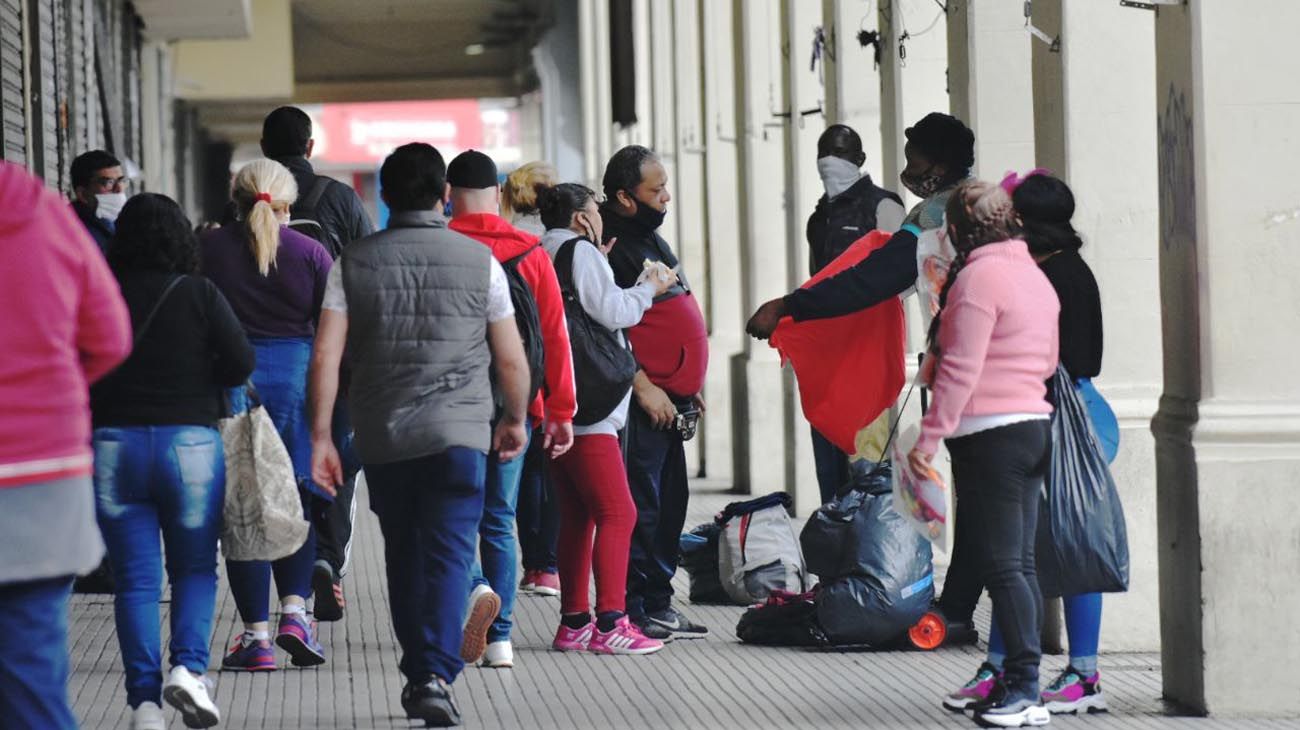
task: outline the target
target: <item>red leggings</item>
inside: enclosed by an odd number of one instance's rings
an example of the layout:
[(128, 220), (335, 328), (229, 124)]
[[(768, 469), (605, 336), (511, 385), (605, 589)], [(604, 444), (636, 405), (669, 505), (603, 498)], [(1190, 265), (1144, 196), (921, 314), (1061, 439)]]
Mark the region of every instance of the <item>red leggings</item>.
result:
[(593, 567), (595, 572), (598, 613), (625, 610), (626, 586), (631, 536), (637, 517), (636, 507), (631, 497), (619, 442), (613, 435), (578, 435), (571, 450), (552, 462), (552, 476), (560, 510), (560, 526), (557, 557), (561, 590), (561, 609), (566, 614), (590, 612), (589, 584)]

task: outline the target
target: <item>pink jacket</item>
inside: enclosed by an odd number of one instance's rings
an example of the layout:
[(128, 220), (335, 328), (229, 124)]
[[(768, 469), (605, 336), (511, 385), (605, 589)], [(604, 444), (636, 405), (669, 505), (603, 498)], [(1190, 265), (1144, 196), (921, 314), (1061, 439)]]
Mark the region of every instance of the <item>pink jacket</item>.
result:
[(921, 435), (915, 448), (933, 455), (940, 441), (955, 430), (962, 417), (1024, 413), (1051, 413), (1052, 407), (1046, 400), (1046, 381), (1055, 371), (1058, 360), (1058, 318), (1060, 305), (1054, 289), (1029, 254), (1024, 241), (1010, 240), (975, 248), (952, 288), (942, 315), (938, 341), (940, 355), (932, 389), (932, 403), (921, 425)]
[(59, 196), (16, 164), (0, 162), (0, 272), (0, 488), (90, 473), (92, 460), (88, 386), (125, 360), (131, 348), (131, 321), (116, 281), (96, 244)]

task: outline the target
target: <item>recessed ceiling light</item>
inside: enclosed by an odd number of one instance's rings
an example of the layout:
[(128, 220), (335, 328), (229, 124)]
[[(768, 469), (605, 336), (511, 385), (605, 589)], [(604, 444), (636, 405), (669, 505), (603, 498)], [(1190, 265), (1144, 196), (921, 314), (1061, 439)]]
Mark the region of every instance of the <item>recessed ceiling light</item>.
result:
[(485, 45), (478, 43), (466, 45), (464, 52), (467, 56), (476, 56), (484, 54), (485, 50)]

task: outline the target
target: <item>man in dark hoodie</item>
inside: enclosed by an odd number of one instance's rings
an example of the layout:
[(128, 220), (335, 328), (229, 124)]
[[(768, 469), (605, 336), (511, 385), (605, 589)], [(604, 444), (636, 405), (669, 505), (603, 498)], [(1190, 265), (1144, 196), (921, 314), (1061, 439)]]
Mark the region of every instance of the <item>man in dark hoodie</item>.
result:
[[(264, 119), (261, 143), (263, 154), (290, 169), (298, 187), (298, 197), (291, 209), (292, 219), (316, 221), (320, 230), (306, 232), (318, 238), (335, 260), (347, 245), (374, 232), (374, 227), (359, 197), (353, 189), (329, 177), (317, 175), (308, 159), (314, 148), (312, 121), (306, 113), (296, 107), (284, 106), (274, 110)], [(347, 404), (345, 375), (344, 391), (337, 400), (334, 419), (336, 444), (344, 458), (347, 476), (332, 502), (322, 501), (312, 518), (317, 532), (317, 556), (312, 582), (315, 599), (315, 616), (321, 621), (336, 621), (342, 618), (345, 604), (341, 582), (347, 566), (355, 511), (355, 483), (360, 466), (350, 445), (351, 427)]]
[(650, 639), (685, 638), (706, 634), (708, 630), (684, 617), (672, 607), (672, 579), (678, 565), (678, 542), (685, 520), (689, 493), (683, 434), (677, 426), (679, 410), (704, 410), (701, 394), (708, 363), (708, 339), (704, 319), (676, 256), (657, 231), (666, 216), (669, 200), (666, 170), (651, 150), (634, 144), (618, 151), (608, 163), (602, 180), (606, 200), (601, 209), (604, 243), (612, 246), (608, 258), (618, 284), (625, 289), (635, 285), (647, 265), (661, 264), (677, 271), (680, 283), (656, 298), (640, 323), (626, 332), (640, 369), (636, 376), (627, 427), (627, 465), (629, 485), (639, 513), (631, 545), (626, 608), (629, 616)]
[[(825, 191), (807, 222), (806, 234), (810, 251), (810, 274), (814, 275), (839, 256), (853, 243), (875, 229), (895, 233), (903, 222), (906, 212), (898, 195), (877, 186), (861, 169), (866, 159), (860, 136), (847, 125), (835, 124), (828, 127), (819, 138), (817, 166)], [(849, 479), (849, 460), (847, 455), (814, 428), (812, 432), (813, 450), (822, 503), (828, 502)]]

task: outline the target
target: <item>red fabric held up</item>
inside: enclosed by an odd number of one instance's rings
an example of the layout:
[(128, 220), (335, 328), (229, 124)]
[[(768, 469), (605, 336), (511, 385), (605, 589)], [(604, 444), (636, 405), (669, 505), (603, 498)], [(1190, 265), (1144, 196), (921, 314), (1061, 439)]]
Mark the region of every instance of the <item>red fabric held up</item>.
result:
[[(770, 345), (780, 352), (783, 363), (790, 362), (796, 375), (804, 413), (813, 427), (846, 453), (855, 453), (855, 435), (895, 402), (905, 382), (905, 326), (901, 299), (895, 297), (860, 312), (835, 318), (797, 322), (787, 316), (781, 321), (770, 339)], [(873, 231), (856, 241), (841, 255), (802, 286), (807, 288), (860, 262), (889, 240), (892, 233)]]

